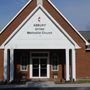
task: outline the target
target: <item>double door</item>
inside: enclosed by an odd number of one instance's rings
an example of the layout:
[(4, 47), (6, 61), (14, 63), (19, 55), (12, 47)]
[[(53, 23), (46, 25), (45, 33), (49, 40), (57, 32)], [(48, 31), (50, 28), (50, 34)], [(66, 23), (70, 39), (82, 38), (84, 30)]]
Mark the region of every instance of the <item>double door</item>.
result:
[(32, 77), (35, 78), (33, 77), (37, 78), (35, 77), (39, 78), (43, 77), (47, 77), (47, 58), (45, 57), (33, 57), (32, 60)]

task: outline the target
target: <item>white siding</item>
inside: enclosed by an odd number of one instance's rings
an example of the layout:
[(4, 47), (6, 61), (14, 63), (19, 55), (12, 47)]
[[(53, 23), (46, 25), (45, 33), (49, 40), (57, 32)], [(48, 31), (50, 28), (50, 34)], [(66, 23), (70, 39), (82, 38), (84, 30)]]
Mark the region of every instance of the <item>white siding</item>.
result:
[[(51, 17), (47, 16), (45, 12), (44, 13), (42, 9), (38, 9), (27, 21), (18, 31), (9, 41), (5, 46), (5, 47), (10, 48), (15, 48), (20, 49), (24, 48), (29, 49), (27, 48), (32, 49), (60, 49), (71, 48), (75, 48), (75, 46), (72, 42), (67, 36), (67, 35), (64, 34), (61, 29), (58, 28), (54, 22), (53, 24), (53, 21), (49, 18)], [(35, 30), (35, 28), (34, 24), (44, 24), (45, 26), (40, 27), (45, 29), (43, 30)], [(32, 32), (38, 33), (37, 32), (41, 33), (41, 34), (29, 34)], [(48, 34), (42, 34), (43, 33), (41, 32), (45, 32)], [(39, 26), (38, 28), (40, 28)]]

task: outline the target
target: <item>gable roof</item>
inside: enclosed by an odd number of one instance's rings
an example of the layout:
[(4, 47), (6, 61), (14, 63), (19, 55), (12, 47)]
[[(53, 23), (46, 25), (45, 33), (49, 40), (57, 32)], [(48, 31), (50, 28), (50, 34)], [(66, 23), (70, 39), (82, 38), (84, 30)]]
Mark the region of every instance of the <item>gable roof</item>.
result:
[[(57, 23), (61, 25), (64, 30), (66, 30), (66, 31), (75, 41), (75, 42), (81, 46), (83, 46), (83, 44), (88, 44), (87, 40), (85, 39), (84, 38), (71, 24), (62, 14), (52, 3), (50, 0), (43, 0), (43, 7), (48, 11), (46, 12), (50, 12), (49, 13), (57, 22)], [(11, 22), (7, 25), (6, 26), (2, 31), (0, 35), (0, 45), (4, 43), (4, 42), (15, 29), (20, 25), (23, 21), (34, 9), (37, 5), (35, 4), (37, 4), (36, 0), (29, 0), (29, 1), (24, 7), (16, 16), (16, 17), (13, 18), (13, 20), (11, 20)]]
[[(43, 47), (44, 48), (46, 48), (46, 45), (48, 49), (53, 48), (55, 49), (59, 48), (57, 49), (62, 48), (76, 48), (76, 49), (80, 48), (77, 44), (65, 31), (53, 18), (41, 5), (38, 5), (27, 17), (18, 27), (7, 39), (2, 45), (2, 48), (6, 47), (9, 48), (14, 48), (18, 47), (16, 48), (21, 48), (22, 46), (24, 44), (24, 49), (25, 48), (33, 48), (33, 46), (35, 46), (34, 48), (35, 50), (36, 46), (35, 47), (36, 43), (39, 49)], [(41, 20), (43, 24), (45, 24), (44, 30), (38, 33), (40, 33), (45, 32), (43, 33), (48, 33), (48, 36), (47, 34), (35, 34), (35, 33), (37, 33), (35, 29), (33, 29), (33, 24), (34, 26), (36, 22), (37, 24), (37, 17), (41, 17), (43, 19)], [(30, 34), (31, 33), (34, 33), (35, 37), (32, 38), (32, 34)], [(50, 40), (50, 43), (54, 43), (52, 44), (47, 45)], [(30, 33), (28, 34), (26, 36), (26, 34), (28, 31)], [(42, 46), (41, 46), (37, 44), (42, 44)], [(21, 41), (22, 42), (22, 44), (21, 46)], [(29, 46), (29, 47), (27, 46), (28, 44)], [(30, 42), (28, 41), (31, 40)], [(40, 24), (39, 22), (38, 24)], [(51, 24), (51, 28), (50, 26)], [(23, 38), (22, 36), (23, 34)], [(34, 38), (34, 42), (33, 40)], [(43, 45), (42, 43), (43, 41)], [(32, 27), (29, 27), (30, 26)], [(30, 35), (30, 38), (29, 36)], [(23, 42), (24, 42), (26, 43), (24, 43)]]
[(85, 36), (85, 38), (90, 44), (90, 31), (80, 31), (80, 33), (81, 33), (84, 38)]

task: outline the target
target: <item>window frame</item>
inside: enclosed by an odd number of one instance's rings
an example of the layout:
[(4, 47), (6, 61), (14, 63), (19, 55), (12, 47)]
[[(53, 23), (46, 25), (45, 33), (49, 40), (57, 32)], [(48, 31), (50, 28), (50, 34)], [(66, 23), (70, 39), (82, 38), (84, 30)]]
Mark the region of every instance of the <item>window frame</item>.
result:
[(21, 68), (24, 66), (22, 65), (20, 65), (20, 71), (28, 71), (28, 65), (26, 65), (26, 69)]
[[(22, 53), (22, 54), (20, 58), (20, 71), (28, 71), (28, 64), (23, 64), (24, 60), (23, 62), (24, 58), (26, 62), (27, 61), (26, 63), (28, 63), (28, 60), (25, 58), (28, 58), (27, 54), (25, 57), (25, 53)], [(26, 66), (26, 70), (23, 69), (23, 65)]]
[[(51, 64), (52, 62), (51, 67), (51, 71), (59, 71), (59, 63), (58, 65), (59, 61), (59, 58), (57, 54), (58, 53), (54, 53), (53, 55), (52, 53), (51, 60)], [(53, 66), (54, 64), (53, 65), (53, 60), (54, 54), (57, 58), (57, 70), (54, 70)]]

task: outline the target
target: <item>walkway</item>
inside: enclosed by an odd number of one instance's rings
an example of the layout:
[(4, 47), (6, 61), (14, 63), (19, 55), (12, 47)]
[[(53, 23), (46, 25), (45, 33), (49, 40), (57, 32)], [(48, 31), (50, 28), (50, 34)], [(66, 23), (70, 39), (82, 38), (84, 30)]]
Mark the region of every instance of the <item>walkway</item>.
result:
[[(90, 83), (80, 84), (55, 84), (54, 82), (48, 81), (44, 82), (46, 81), (42, 82), (44, 81), (32, 81), (28, 82), (24, 84), (18, 84), (20, 85), (16, 84), (4, 85), (0, 85), (0, 88), (76, 88), (74, 87), (78, 88), (82, 88), (89, 87), (90, 88)], [(90, 90), (90, 89), (89, 89), (89, 90)]]
[(30, 82), (26, 83), (26, 86), (29, 87), (45, 87), (43, 88), (47, 87), (51, 88), (54, 87), (90, 87), (90, 83), (82, 84), (56, 84), (53, 82), (50, 81), (46, 82), (48, 81), (44, 82), (43, 81), (41, 82)]

